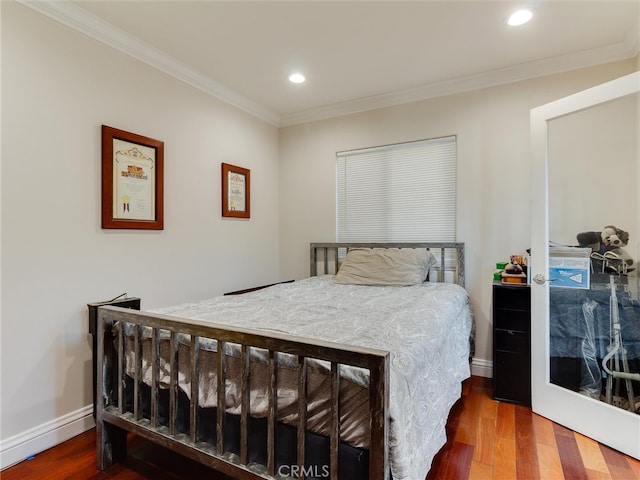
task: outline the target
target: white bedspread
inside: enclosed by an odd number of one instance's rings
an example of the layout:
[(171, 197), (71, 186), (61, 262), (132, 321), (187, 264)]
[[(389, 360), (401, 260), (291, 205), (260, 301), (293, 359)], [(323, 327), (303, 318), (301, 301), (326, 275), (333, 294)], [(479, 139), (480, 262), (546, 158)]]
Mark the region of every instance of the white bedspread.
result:
[(219, 297), (200, 302), (153, 310), (159, 313), (256, 329), (281, 332), (353, 345), (382, 349), (391, 352), (390, 393), (390, 461), (393, 478), (397, 480), (421, 480), (425, 478), (434, 456), (446, 442), (445, 428), (449, 411), (461, 394), (461, 382), (470, 375), (469, 360), (469, 341), (472, 330), (472, 317), (466, 291), (455, 284), (431, 283), (407, 287), (369, 287), (334, 284), (333, 276), (327, 275), (275, 286), (245, 295)]

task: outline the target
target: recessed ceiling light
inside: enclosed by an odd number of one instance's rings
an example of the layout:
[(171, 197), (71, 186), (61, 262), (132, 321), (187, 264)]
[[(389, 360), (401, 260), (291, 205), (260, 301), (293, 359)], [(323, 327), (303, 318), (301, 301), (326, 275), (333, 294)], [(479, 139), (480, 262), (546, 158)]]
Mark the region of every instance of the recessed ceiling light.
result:
[(511, 26), (518, 26), (526, 23), (532, 19), (533, 15), (532, 11), (526, 9), (522, 9), (515, 12), (508, 17), (507, 23)]
[(299, 73), (294, 73), (289, 76), (289, 81), (293, 83), (301, 83), (305, 82), (305, 76)]

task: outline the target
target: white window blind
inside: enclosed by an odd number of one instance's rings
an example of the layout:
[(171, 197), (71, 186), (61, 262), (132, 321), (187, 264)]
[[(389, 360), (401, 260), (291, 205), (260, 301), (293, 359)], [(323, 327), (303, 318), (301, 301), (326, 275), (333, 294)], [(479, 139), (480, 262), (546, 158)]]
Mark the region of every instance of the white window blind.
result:
[(382, 242), (431, 241), (455, 241), (456, 211), (456, 136), (440, 138), (337, 153), (337, 241), (378, 241)]

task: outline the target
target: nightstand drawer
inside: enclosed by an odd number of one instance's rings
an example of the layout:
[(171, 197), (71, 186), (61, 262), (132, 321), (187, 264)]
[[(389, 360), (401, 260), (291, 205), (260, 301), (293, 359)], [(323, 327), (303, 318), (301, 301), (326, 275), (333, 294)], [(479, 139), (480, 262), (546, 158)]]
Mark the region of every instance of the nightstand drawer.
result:
[(529, 357), (518, 354), (502, 352), (497, 354), (494, 360), (494, 398), (498, 400), (511, 402), (520, 404), (530, 406), (531, 402), (531, 395), (530, 364)]
[(519, 353), (529, 355), (530, 348), (529, 341), (529, 335), (524, 332), (520, 332), (512, 330), (506, 330), (496, 329), (494, 337), (495, 344), (494, 346), (496, 351)]
[(508, 310), (501, 308), (496, 308), (494, 311), (494, 328), (513, 330), (516, 330), (522, 332), (530, 332), (530, 311), (514, 310)]
[(494, 287), (493, 298), (494, 304), (499, 306), (502, 309), (517, 309), (529, 311), (530, 309), (530, 288), (527, 286), (500, 286), (497, 288)]

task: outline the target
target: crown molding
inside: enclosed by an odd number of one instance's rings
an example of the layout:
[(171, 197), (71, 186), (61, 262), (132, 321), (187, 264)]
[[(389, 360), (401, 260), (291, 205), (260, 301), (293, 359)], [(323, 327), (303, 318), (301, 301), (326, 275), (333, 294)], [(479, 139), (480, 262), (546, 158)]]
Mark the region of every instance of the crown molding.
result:
[(623, 60), (636, 57), (640, 51), (640, 21), (626, 34), (624, 40), (618, 44), (518, 65), (398, 91), (362, 98), (327, 106), (281, 115), (239, 94), (172, 57), (109, 23), (76, 6), (67, 0), (54, 1), (40, 0), (16, 0), (21, 4), (142, 62), (151, 66), (244, 111), (276, 127), (288, 126), (358, 113), (513, 83), (517, 82)]
[(470, 76), (461, 77), (418, 87), (364, 98), (289, 114), (282, 114), (279, 125), (283, 127), (374, 110), (446, 96), (468, 92), (546, 76), (633, 58), (639, 54), (638, 35), (629, 34), (622, 43), (590, 50), (508, 67)]
[(194, 69), (107, 22), (97, 17), (67, 1), (25, 0), (16, 0), (21, 4), (49, 17), (54, 20), (68, 27), (92, 38), (133, 58), (149, 65), (246, 112), (274, 126), (279, 126), (280, 115), (249, 99), (235, 92), (231, 89), (213, 80)]

